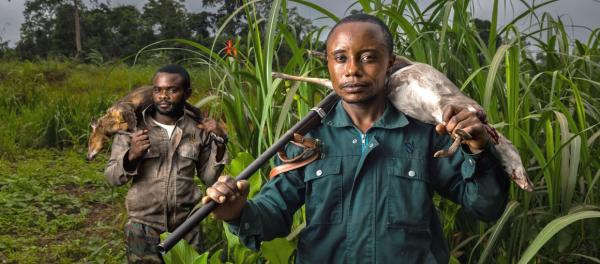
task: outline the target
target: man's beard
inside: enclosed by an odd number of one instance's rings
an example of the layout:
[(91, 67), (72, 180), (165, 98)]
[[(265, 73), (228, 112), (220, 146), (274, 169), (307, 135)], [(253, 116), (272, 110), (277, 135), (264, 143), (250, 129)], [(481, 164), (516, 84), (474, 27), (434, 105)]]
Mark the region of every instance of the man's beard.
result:
[(348, 104), (365, 105), (371, 104), (377, 100), (379, 95), (375, 94), (372, 94), (366, 97), (352, 100), (345, 100), (342, 96), (342, 100)]
[(172, 104), (170, 109), (166, 110), (164, 110), (158, 106), (160, 102), (157, 102), (153, 104), (157, 112), (162, 115), (173, 117), (178, 117), (182, 115), (183, 114), (184, 106), (184, 102), (181, 102), (177, 104)]

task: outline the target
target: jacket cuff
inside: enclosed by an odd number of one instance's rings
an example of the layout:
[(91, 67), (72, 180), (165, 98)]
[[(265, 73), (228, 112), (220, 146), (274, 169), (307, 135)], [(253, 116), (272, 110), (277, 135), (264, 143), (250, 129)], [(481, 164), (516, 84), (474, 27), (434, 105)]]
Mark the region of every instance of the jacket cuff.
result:
[(242, 210), (242, 212), (239, 218), (229, 221), (225, 221), (228, 225), (229, 230), (234, 234), (239, 237), (241, 243), (248, 248), (254, 251), (260, 250), (260, 246), (261, 242), (259, 238), (258, 238), (261, 233), (261, 225), (260, 221), (254, 221), (259, 218), (259, 217), (251, 202), (252, 201), (247, 201)]
[(475, 171), (479, 168), (493, 168), (501, 164), (501, 163), (496, 150), (492, 143), (488, 141), (483, 150), (476, 154), (471, 153), (470, 149), (465, 144), (461, 145), (461, 151), (464, 157), (464, 160), (461, 165), (461, 170), (464, 180), (471, 179), (475, 175)]
[(125, 159), (127, 154), (128, 154), (129, 149), (126, 150), (126, 151), (121, 154), (120, 155), (118, 159), (118, 169), (119, 167), (122, 171), (122, 175), (124, 175), (128, 180), (132, 178), (134, 176), (138, 174), (138, 171), (139, 163), (138, 163), (133, 171), (127, 171), (124, 166)]

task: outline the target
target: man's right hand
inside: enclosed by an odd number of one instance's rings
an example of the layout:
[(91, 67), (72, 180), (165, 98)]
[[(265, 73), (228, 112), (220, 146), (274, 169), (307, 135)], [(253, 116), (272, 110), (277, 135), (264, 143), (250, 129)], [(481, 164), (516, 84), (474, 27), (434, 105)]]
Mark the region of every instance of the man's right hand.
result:
[(218, 203), (219, 205), (212, 213), (215, 218), (227, 221), (233, 220), (239, 218), (242, 210), (246, 202), (249, 191), (249, 183), (245, 180), (237, 181), (229, 176), (220, 176), (216, 183), (213, 184), (212, 187), (207, 188), (207, 196), (202, 198), (202, 203), (205, 204), (212, 200)]
[(130, 148), (128, 152), (128, 156), (127, 159), (131, 162), (136, 161), (143, 156), (150, 147), (150, 142), (147, 134), (148, 130), (140, 130), (131, 134), (131, 141)]

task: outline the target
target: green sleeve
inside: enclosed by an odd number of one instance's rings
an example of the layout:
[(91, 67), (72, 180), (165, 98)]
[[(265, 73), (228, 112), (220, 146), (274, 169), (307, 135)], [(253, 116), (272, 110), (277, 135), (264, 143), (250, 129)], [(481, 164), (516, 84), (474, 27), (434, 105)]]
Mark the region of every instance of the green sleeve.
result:
[[(247, 247), (258, 252), (260, 248), (261, 241), (266, 241), (285, 236), (290, 233), (294, 213), (304, 204), (305, 185), (300, 173), (303, 169), (299, 169), (281, 174), (268, 182), (264, 185), (259, 194), (252, 199), (248, 200), (242, 211), (241, 217), (233, 221), (228, 222), (230, 231), (239, 237), (241, 242)], [(279, 160), (275, 163), (280, 164)]]
[[(502, 215), (508, 200), (509, 177), (504, 170), (502, 164), (494, 147), (491, 143), (488, 143), (483, 151), (477, 154), (471, 154), (467, 146), (463, 145), (460, 151), (448, 158), (433, 158), (430, 174), (432, 177), (432, 183), (437, 192), (456, 203), (462, 205), (464, 209), (483, 221), (493, 221), (497, 219)], [(449, 136), (436, 136), (436, 149), (431, 152), (443, 148), (447, 149), (451, 143)]]

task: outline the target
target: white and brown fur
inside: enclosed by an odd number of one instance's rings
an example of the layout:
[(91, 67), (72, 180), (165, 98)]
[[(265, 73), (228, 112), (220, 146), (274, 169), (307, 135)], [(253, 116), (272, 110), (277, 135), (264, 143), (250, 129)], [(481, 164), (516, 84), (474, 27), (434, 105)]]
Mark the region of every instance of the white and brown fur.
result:
[[(115, 133), (129, 134), (141, 128), (141, 123), (136, 120), (142, 120), (142, 111), (153, 103), (152, 96), (152, 86), (143, 86), (133, 90), (125, 96), (114, 103), (111, 107), (106, 110), (106, 114), (97, 120), (93, 120), (90, 124), (91, 130), (88, 142), (88, 148), (87, 159), (91, 160), (100, 152), (108, 138), (112, 137)], [(201, 123), (201, 116), (199, 109), (185, 102), (185, 113)]]
[[(506, 171), (517, 185), (524, 190), (533, 191), (533, 185), (528, 177), (518, 152), (512, 143), (504, 136), (493, 129), (487, 123), (483, 109), (477, 102), (465, 95), (443, 74), (430, 65), (414, 62), (402, 57), (397, 57), (388, 80), (388, 97), (394, 106), (405, 114), (423, 122), (435, 125), (441, 123), (443, 110), (448, 105), (466, 106), (470, 111), (475, 112), (484, 124), (494, 144)], [(332, 89), (331, 81), (326, 79), (294, 76), (278, 73), (273, 73), (274, 77), (283, 79), (309, 82), (321, 85)], [(444, 157), (454, 153), (460, 144), (461, 139), (470, 135), (455, 131), (452, 136), (457, 139), (449, 151), (441, 150), (435, 153), (435, 157)]]

